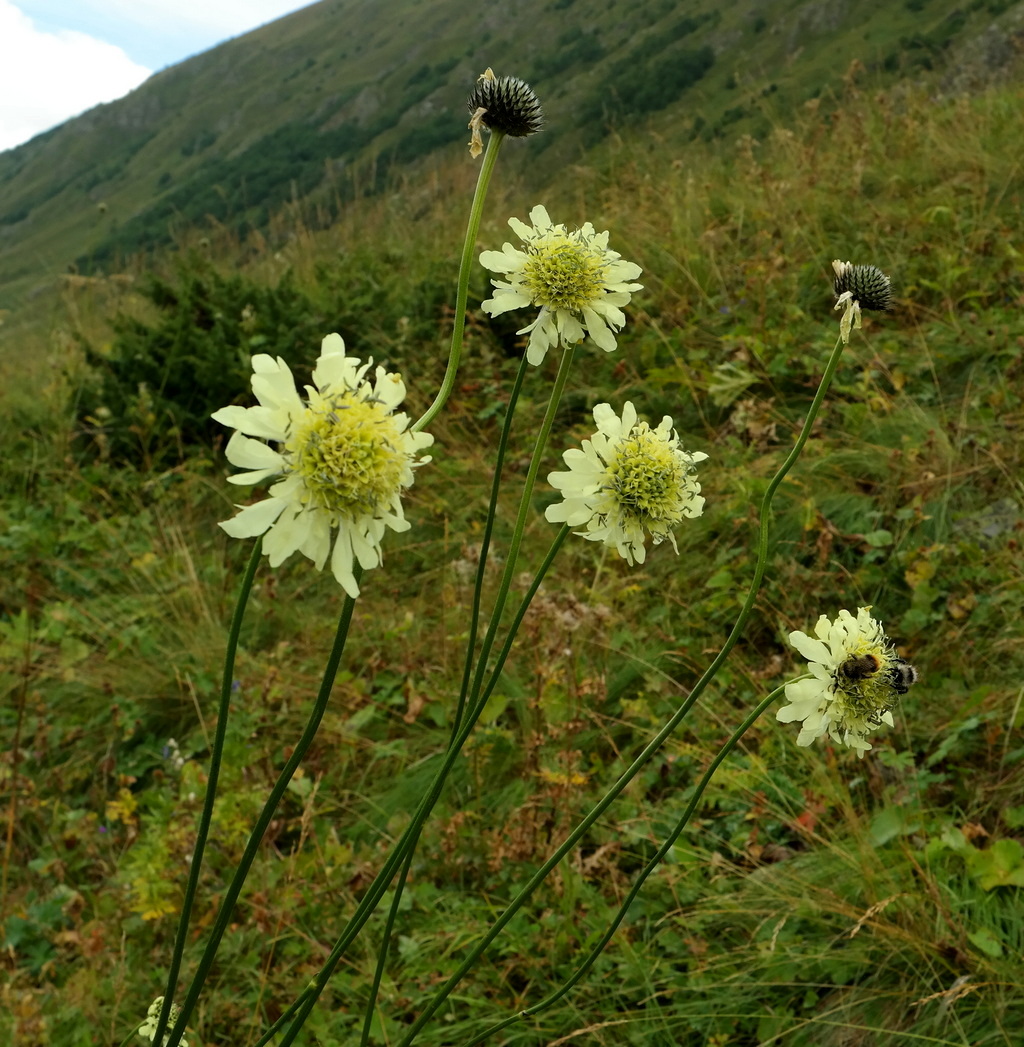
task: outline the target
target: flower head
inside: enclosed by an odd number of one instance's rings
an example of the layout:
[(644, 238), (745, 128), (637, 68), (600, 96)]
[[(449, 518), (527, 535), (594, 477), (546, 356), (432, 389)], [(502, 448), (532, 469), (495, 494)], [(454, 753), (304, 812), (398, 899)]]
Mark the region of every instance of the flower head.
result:
[(527, 83), (514, 76), (497, 77), (489, 67), (478, 79), (467, 103), (471, 116), (469, 126), (473, 133), (470, 149), (474, 159), (482, 150), (480, 131), (482, 126), (488, 127), (491, 131), (513, 137), (524, 137), (537, 133), (543, 127), (543, 111), (537, 96)]
[(837, 300), (834, 309), (844, 308), (840, 323), (843, 344), (848, 344), (851, 328), (861, 329), (861, 309), (883, 311), (888, 310), (892, 304), (891, 279), (874, 266), (854, 265), (834, 259), (832, 264), (835, 275), (834, 289)]
[(548, 348), (580, 342), (587, 335), (601, 348), (609, 352), (616, 348), (615, 334), (626, 322), (621, 309), (642, 286), (633, 282), (643, 270), (607, 248), (608, 232), (596, 233), (590, 222), (570, 233), (563, 224), (553, 225), (544, 206), (538, 204), (530, 213), (532, 227), (513, 217), (508, 223), (524, 243), (522, 250), (505, 243), (501, 251), (483, 251), (479, 260), (488, 269), (506, 276), (506, 280), (491, 278), (495, 288), (494, 296), (481, 305), (491, 317), (519, 307), (541, 306), (536, 321), (516, 333), (531, 333), (526, 356), (531, 364), (541, 364)]
[(400, 532), (409, 529), (401, 505), (401, 491), (413, 483), (413, 468), (431, 459), (415, 456), (434, 441), (430, 434), (409, 432), (407, 415), (393, 413), (406, 394), (401, 376), (377, 366), (373, 382), (365, 378), (371, 364), (346, 356), (341, 336), (334, 334), (325, 337), (305, 402), (299, 396), (290, 370), (282, 359), (263, 354), (252, 357), (252, 390), (261, 406), (246, 408), (231, 405), (216, 412), (212, 418), (237, 430), (228, 442), (225, 455), (232, 464), (250, 470), (228, 478), (234, 484), (254, 484), (271, 477), (281, 477), (264, 498), (219, 525), (232, 537), (253, 537), (266, 533), (264, 548), (274, 568), (297, 550), (322, 568), (330, 552), (332, 573), (349, 596), (358, 597), (359, 590), (352, 570), (356, 561), (366, 570), (382, 563), (381, 540), (387, 528)]
[[(139, 1035), (152, 1042), (155, 1038), (158, 1020), (163, 1003), (165, 997), (161, 996), (155, 999), (148, 1009), (147, 1017), (138, 1030)], [(170, 1010), (168, 1028), (177, 1020), (180, 1010), (176, 1005), (172, 1004)], [(183, 1035), (179, 1041), (180, 1047), (188, 1047), (188, 1042)], [(169, 1037), (166, 1031), (163, 1038), (165, 1045)]]
[(634, 404), (626, 401), (620, 420), (609, 404), (597, 404), (592, 414), (599, 430), (578, 449), (567, 449), (562, 455), (570, 471), (549, 473), (548, 481), (562, 493), (563, 501), (549, 506), (545, 514), (548, 521), (586, 529), (576, 533), (591, 541), (600, 541), (615, 548), (630, 564), (645, 562), (645, 531), (650, 534), (656, 546), (667, 538), (676, 549), (673, 528), (684, 518), (700, 517), (704, 503), (696, 477), (695, 464), (709, 457), (704, 453), (683, 451), (668, 415), (654, 430), (645, 422), (638, 422)]
[(917, 678), (916, 669), (895, 653), (880, 624), (870, 616), (870, 607), (860, 607), (856, 617), (846, 610), (840, 610), (834, 622), (822, 614), (815, 627), (815, 638), (797, 630), (789, 635), (789, 641), (808, 661), (810, 677), (786, 685), (785, 692), (789, 704), (777, 710), (777, 718), (783, 722), (802, 721), (797, 745), (806, 746), (826, 734), (835, 741), (857, 750), (859, 757), (872, 747), (865, 737), (882, 724), (893, 726), (892, 710)]

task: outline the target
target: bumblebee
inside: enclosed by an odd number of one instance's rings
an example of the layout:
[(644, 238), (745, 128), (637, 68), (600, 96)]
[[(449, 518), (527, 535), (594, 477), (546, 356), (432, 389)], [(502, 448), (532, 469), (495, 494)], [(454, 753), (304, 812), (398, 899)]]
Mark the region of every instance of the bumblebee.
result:
[(918, 681), (919, 675), (915, 667), (906, 660), (900, 657), (895, 657), (887, 670), (887, 673), (894, 691), (899, 695), (905, 695), (909, 690), (910, 686)]
[(853, 655), (843, 662), (838, 668), (838, 672), (847, 680), (854, 683), (866, 680), (878, 673), (881, 668), (881, 660), (874, 654), (867, 653), (862, 655)]

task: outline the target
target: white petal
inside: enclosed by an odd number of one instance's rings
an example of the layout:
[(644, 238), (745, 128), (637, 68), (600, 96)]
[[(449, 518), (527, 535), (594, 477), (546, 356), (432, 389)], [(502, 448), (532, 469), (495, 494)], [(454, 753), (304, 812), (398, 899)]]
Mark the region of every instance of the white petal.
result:
[(236, 431), (230, 439), (225, 450), (225, 454), (230, 463), (241, 468), (264, 470), (280, 472), (284, 469), (285, 464), (281, 454), (262, 441), (252, 439)]
[(305, 556), (313, 562), (315, 567), (318, 571), (322, 569), (331, 549), (331, 531), (330, 514), (325, 511), (308, 511), (309, 523), (305, 539), (298, 550)]
[(501, 251), (485, 251), (480, 253), (479, 260), (483, 267), (494, 272), (505, 273), (520, 272), (529, 260), (529, 256), (506, 242)]
[(338, 354), (345, 355), (345, 350), (344, 341), (340, 335), (336, 333), (331, 333), (324, 337), (321, 344), (321, 357)]
[(530, 219), (536, 230), (546, 230), (552, 228), (552, 223), (547, 211), (543, 205), (538, 204), (530, 211)]
[(524, 295), (512, 290), (499, 289), (492, 298), (482, 302), (481, 307), (488, 315), (493, 316), (501, 315), (509, 310), (528, 307), (532, 304), (532, 299), (528, 296)]
[(259, 406), (248, 408), (231, 406), (220, 409), (210, 417), (247, 435), (277, 442), (286, 441), (289, 422), (289, 414), (282, 409)]
[(592, 309), (586, 306), (582, 309), (587, 331), (592, 339), (598, 346), (606, 351), (612, 351), (616, 349), (617, 345), (614, 335), (601, 317)]
[(264, 540), (264, 552), (267, 554), (271, 568), (279, 566), (306, 541), (309, 533), (309, 514), (303, 512), (292, 505), (288, 505), (286, 512), (282, 513), (276, 524), (267, 534)]
[(287, 503), (275, 498), (266, 498), (250, 506), (240, 507), (241, 511), (234, 517), (227, 521), (220, 522), (219, 526), (230, 536), (238, 538), (254, 537), (265, 533), (281, 514)]
[(832, 664), (834, 660), (831, 652), (827, 646), (820, 640), (809, 637), (804, 633), (797, 630), (789, 634), (789, 643), (805, 658), (810, 662), (817, 662), (825, 664)]
[(292, 414), (302, 410), (302, 402), (297, 393), (293, 376), (287, 364), (280, 357), (275, 360), (263, 353), (252, 359), (254, 372), (251, 382), (253, 392), (260, 404), (266, 407), (284, 410)]
[(349, 596), (356, 599), (360, 592), (353, 573), (353, 560), (350, 531), (342, 527), (337, 537), (331, 559), (331, 570), (335, 578)]

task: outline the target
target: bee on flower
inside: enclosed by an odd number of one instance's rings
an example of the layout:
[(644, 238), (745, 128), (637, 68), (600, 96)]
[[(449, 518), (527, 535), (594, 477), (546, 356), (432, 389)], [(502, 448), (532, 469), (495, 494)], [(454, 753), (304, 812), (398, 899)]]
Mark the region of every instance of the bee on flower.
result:
[(801, 722), (797, 745), (808, 746), (826, 734), (834, 741), (856, 750), (859, 757), (872, 748), (866, 737), (881, 725), (894, 726), (892, 711), (918, 678), (917, 670), (897, 654), (879, 622), (870, 616), (870, 607), (860, 607), (855, 618), (848, 610), (840, 610), (834, 621), (821, 614), (811, 637), (800, 631), (790, 632), (789, 641), (808, 662), (810, 676), (785, 685), (785, 694), (789, 703), (778, 710), (777, 719), (783, 722)]
[(381, 565), (381, 542), (386, 530), (407, 531), (401, 500), (402, 491), (413, 484), (415, 469), (431, 460), (417, 455), (434, 441), (429, 434), (410, 431), (408, 416), (394, 412), (407, 393), (400, 375), (377, 366), (373, 381), (366, 377), (372, 363), (346, 356), (343, 341), (337, 333), (326, 336), (304, 400), (299, 396), (291, 371), (283, 360), (262, 353), (253, 357), (252, 389), (259, 407), (225, 406), (212, 415), (215, 420), (235, 429), (224, 452), (231, 463), (248, 471), (228, 477), (230, 483), (251, 484), (277, 477), (266, 498), (248, 506), (220, 525), (231, 537), (246, 538), (265, 534), (263, 549), (274, 568), (298, 550), (321, 570), (330, 554), (332, 574), (351, 598), (359, 595), (354, 569), (356, 562), (365, 570)]

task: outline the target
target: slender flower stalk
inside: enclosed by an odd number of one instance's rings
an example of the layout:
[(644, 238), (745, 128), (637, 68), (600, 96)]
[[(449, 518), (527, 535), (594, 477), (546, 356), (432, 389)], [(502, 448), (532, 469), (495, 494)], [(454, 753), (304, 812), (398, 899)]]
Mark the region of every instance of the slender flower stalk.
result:
[(312, 987), (303, 994), (304, 998), (283, 1038), (275, 1047), (290, 1047), (331, 975), (347, 949), (369, 917), (436, 802), (456, 757), (468, 738), (497, 682), (522, 618), (568, 531), (563, 527), (522, 602), (516, 617), (509, 627), (505, 644), (489, 674), (489, 684), (484, 688), (482, 682), (517, 567), (518, 554), (531, 506), (533, 492), (550, 433), (573, 358), (573, 348), (568, 346), (563, 352), (559, 370), (551, 389), (548, 406), (537, 439), (520, 500), (520, 504), (488, 630), (477, 658), (477, 672), (470, 690), (468, 711), (458, 737), (450, 744), (444, 760), (427, 795), (414, 815), (409, 826), (357, 908)]
[(418, 431), (429, 425), (442, 409), (453, 391), (462, 356), (470, 274), (472, 270), (475, 247), (483, 212), (483, 206), (501, 145), (505, 135), (494, 132), (490, 137), (479, 175), (471, 207), (460, 263), (452, 332), (447, 367), (441, 386), (433, 402), (427, 410), (412, 426), (413, 431)]
[(586, 975), (611, 940), (646, 881), (666, 857), (685, 828), (717, 770), (747, 731), (771, 705), (782, 691), (781, 687), (769, 694), (752, 710), (719, 751), (694, 789), (687, 805), (675, 826), (641, 871), (606, 930), (592, 948), (588, 956), (556, 990), (537, 1003), (495, 1024), (466, 1042), (462, 1047), (471, 1047), (486, 1042), (494, 1035), (512, 1025), (517, 1024), (548, 1009), (560, 1000)]
[(276, 1034), (288, 1026), (284, 1036), (274, 1047), (290, 1047), (338, 964), (380, 901), (391, 880), (437, 801), (450, 771), (499, 681), (504, 667), (513, 647), (517, 633), (529, 608), (569, 531), (564, 525), (559, 531), (522, 600), (508, 628), (505, 640), (490, 671), (487, 684), (472, 708), (457, 738), (449, 747), (442, 764), (404, 833), (392, 850), (379, 873), (364, 895), (320, 972), (286, 1011), (261, 1037), (253, 1047), (265, 1047)]
[(469, 952), (459, 966), (425, 1006), (419, 1017), (409, 1028), (397, 1047), (409, 1047), (423, 1028), (530, 897), (535, 889), (576, 845), (605, 812), (676, 729), (716, 675), (740, 637), (753, 610), (768, 562), (771, 506), (776, 491), (799, 457), (806, 443), (839, 363), (845, 343), (840, 337), (834, 346), (798, 437), (782, 465), (768, 485), (761, 503), (757, 559), (748, 592), (733, 628), (719, 652), (678, 709), (656, 734), (628, 768), (511, 900), (488, 930)]
[[(279, 776), (253, 828), (243, 854), (223, 897), (205, 948), (165, 1047), (177, 1047), (214, 962), (222, 938), (230, 922), (234, 907), (266, 832), (290, 781), (313, 741), (326, 710), (345, 646), (356, 600), (349, 594), (345, 599), (339, 619), (333, 647), (328, 657), (319, 691), (302, 734)], [(360, 569), (356, 567), (356, 581)]]
[(485, 200), (501, 144), (506, 136), (521, 137), (536, 133), (542, 128), (543, 116), (539, 100), (526, 83), (515, 77), (496, 77), (489, 68), (480, 77), (468, 101), (468, 108), (472, 115), (469, 126), (473, 132), (471, 155), (476, 158), (482, 149), (481, 128), (487, 126), (491, 132), (472, 201), (460, 262), (453, 327), (446, 372), (440, 388), (431, 406), (412, 426), (413, 431), (420, 431), (435, 418), (451, 395), (461, 361), (468, 296), (468, 287)]
[[(527, 363), (525, 356), (521, 361), (509, 398), (498, 443), (489, 503), (481, 538), (470, 618), (466, 641), (466, 654), (457, 706), (453, 717), (449, 747), (463, 744), (457, 742), (463, 725), (470, 690), (481, 610), (484, 580), (492, 534), (497, 515), (497, 508), (505, 456), (507, 450), (515, 410), (527, 371)], [(365, 1044), (368, 1040), (374, 1010), (391, 939), (391, 930), (399, 910), (409, 869), (419, 837), (418, 832), (408, 843), (403, 867), (394, 890), (386, 925), (382, 934), (374, 977), (366, 1007), (361, 1043)], [(477, 704), (477, 709), (482, 711), (482, 705)]]
[(177, 1011), (172, 1005), (185, 946), (193, 906), (212, 819), (226, 737), (239, 636), (246, 606), (250, 594), (261, 552), (262, 540), (258, 538), (254, 544), (242, 581), (231, 621), (222, 675), (220, 700), (203, 806), (194, 846), (177, 930), (167, 977), (165, 995), (160, 998), (161, 1003), (154, 1028), (154, 1038), (163, 1037), (165, 1029)]

